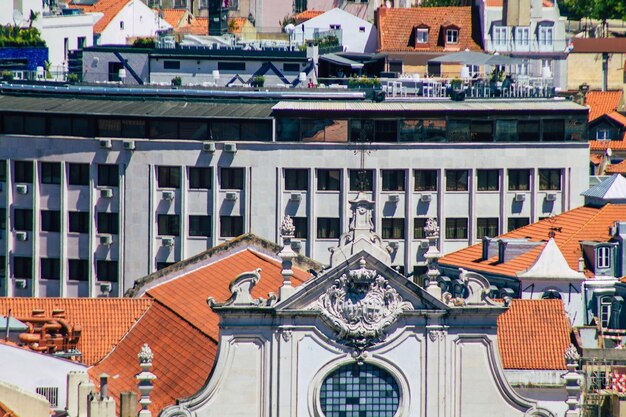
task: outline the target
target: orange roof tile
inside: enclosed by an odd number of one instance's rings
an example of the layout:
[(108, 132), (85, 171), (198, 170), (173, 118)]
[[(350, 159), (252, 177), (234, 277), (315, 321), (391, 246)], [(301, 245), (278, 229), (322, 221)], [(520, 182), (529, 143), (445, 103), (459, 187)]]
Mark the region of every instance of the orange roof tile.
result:
[(625, 160), (616, 164), (612, 164), (606, 167), (605, 170), (605, 174), (616, 174), (614, 173), (626, 174), (626, 160)]
[(103, 17), (95, 24), (93, 29), (94, 33), (101, 33), (113, 19), (131, 0), (99, 0), (94, 5), (71, 4), (67, 5), (71, 8), (79, 8), (89, 13), (96, 12), (103, 13)]
[[(596, 241), (606, 241), (610, 239), (609, 229), (616, 221), (626, 219), (626, 205), (614, 204), (607, 204), (602, 207), (581, 207), (518, 229), (500, 236), (502, 238), (527, 238), (531, 241), (540, 242), (547, 241), (550, 228), (555, 227), (561, 228), (561, 232), (556, 232), (555, 241), (572, 270), (578, 270), (578, 260), (581, 256), (581, 248), (579, 242), (583, 240)], [(499, 274), (505, 276), (516, 277), (516, 273), (526, 270), (533, 264), (544, 245), (540, 245), (519, 256), (502, 263), (497, 263), (497, 255), (487, 260), (482, 260), (482, 243), (446, 255), (440, 259), (439, 264), (451, 267), (458, 267), (479, 272)], [(593, 276), (592, 271), (584, 271), (587, 276)]]
[(12, 411), (4, 404), (0, 401), (0, 417), (17, 417), (15, 413)]
[(187, 9), (162, 9), (162, 18), (174, 28), (178, 28), (182, 25), (186, 25), (188, 23), (184, 19), (187, 13)]
[[(442, 52), (452, 50), (463, 50), (467, 49), (477, 51), (483, 50), (475, 40), (481, 38), (475, 31), (479, 29), (472, 21), (472, 7), (417, 7), (415, 8), (378, 8), (376, 15), (376, 19), (379, 30), (379, 50), (383, 52), (396, 52), (437, 51)], [(414, 26), (424, 24), (429, 27), (428, 42), (424, 47), (415, 47), (413, 38)], [(446, 25), (451, 25), (459, 28), (459, 35), (458, 44), (454, 44), (454, 49), (446, 48), (444, 42), (445, 33), (440, 33)]]
[[(218, 302), (225, 302), (230, 296), (229, 284), (239, 274), (261, 268), (261, 279), (252, 292), (253, 296), (267, 298), (270, 292), (276, 292), (282, 283), (281, 264), (277, 261), (269, 258), (249, 249), (244, 249), (218, 261), (148, 290), (147, 294), (167, 306), (183, 318), (216, 341), (218, 340), (218, 315), (211, 310), (206, 301), (208, 297), (213, 297)], [(293, 284), (298, 285), (306, 280), (310, 275), (299, 268), (294, 268)]]
[[(109, 379), (109, 394), (117, 400), (119, 413), (119, 396), (121, 392), (134, 391), (139, 395), (135, 375), (140, 372), (137, 355), (144, 343), (148, 343), (154, 355), (152, 371), (157, 378), (150, 396), (152, 403), (149, 408), (155, 416), (166, 406), (174, 404), (176, 399), (190, 396), (198, 391), (207, 379), (215, 360), (217, 349), (217, 344), (187, 322), (182, 320), (175, 312), (155, 301), (144, 315), (109, 355), (88, 371), (92, 379), (96, 384), (100, 374), (105, 373), (116, 376)], [(204, 317), (200, 316), (195, 319), (200, 322)]]
[(585, 96), (585, 105), (590, 108), (589, 115), (589, 120), (590, 122), (603, 115), (617, 111), (622, 102), (622, 97), (623, 93), (620, 89), (619, 91), (589, 91)]
[(623, 114), (616, 111), (609, 113), (606, 116), (611, 119), (615, 121), (625, 127), (626, 127), (626, 115)]
[(302, 12), (295, 15), (294, 17), (296, 21), (296, 24), (300, 24), (308, 20), (318, 16), (324, 13), (325, 13), (325, 11), (317, 10), (306, 10)]
[(590, 161), (592, 164), (597, 165), (602, 161), (603, 155), (599, 154), (595, 154), (593, 153), (591, 154), (590, 155)]
[(589, 141), (589, 146), (591, 151), (606, 151), (607, 148), (611, 148), (613, 150), (620, 150), (618, 151), (626, 150), (626, 133), (625, 138), (621, 140), (593, 140)]
[(570, 335), (571, 329), (561, 300), (524, 300), (514, 299), (506, 312), (499, 316), (497, 323), (498, 346), (502, 364), (505, 369), (528, 369), (565, 370), (565, 353), (571, 342)]
[(232, 33), (237, 34), (241, 33), (241, 31), (243, 27), (248, 19), (244, 17), (237, 17), (229, 19), (229, 29), (231, 25), (232, 27), (232, 31), (228, 30)]
[(78, 348), (82, 354), (82, 361), (88, 365), (94, 364), (110, 351), (149, 307), (152, 301), (148, 299), (89, 298), (0, 298), (0, 312), (5, 315), (10, 307), (12, 316), (17, 318), (30, 317), (33, 309), (42, 309), (49, 315), (53, 309), (64, 309), (66, 320), (73, 325), (79, 325), (83, 328), (78, 344)]
[(197, 35), (208, 35), (208, 17), (196, 17), (192, 19), (190, 24), (181, 28), (180, 28), (179, 32), (188, 34)]

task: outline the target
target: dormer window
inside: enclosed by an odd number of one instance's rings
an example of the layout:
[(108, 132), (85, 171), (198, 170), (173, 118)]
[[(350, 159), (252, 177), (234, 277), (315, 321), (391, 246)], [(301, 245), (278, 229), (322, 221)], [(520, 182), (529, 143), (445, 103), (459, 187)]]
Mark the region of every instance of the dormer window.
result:
[(598, 129), (596, 132), (596, 140), (609, 140), (610, 138), (609, 130), (607, 129)]
[(507, 47), (507, 26), (494, 26), (493, 29), (492, 35), (493, 47), (500, 49)]
[(446, 32), (446, 43), (451, 44), (456, 44), (458, 43), (458, 39), (459, 31), (458, 29), (447, 29)]
[(600, 246), (596, 248), (596, 271), (599, 269), (607, 269), (611, 268), (612, 264), (612, 247), (606, 246)]
[(416, 43), (419, 44), (427, 44), (428, 42), (428, 29), (426, 28), (416, 28), (416, 34), (415, 32), (416, 39)]

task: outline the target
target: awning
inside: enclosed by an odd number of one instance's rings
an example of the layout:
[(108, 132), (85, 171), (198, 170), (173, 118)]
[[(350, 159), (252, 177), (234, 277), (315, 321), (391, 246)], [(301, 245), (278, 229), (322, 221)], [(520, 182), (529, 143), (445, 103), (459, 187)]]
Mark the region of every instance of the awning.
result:
[(341, 66), (347, 66), (353, 69), (363, 69), (364, 64), (332, 53), (328, 54), (325, 54), (319, 57), (319, 59)]
[(516, 58), (506, 55), (497, 55), (499, 54), (492, 55), (480, 52), (468, 51), (461, 51), (463, 52), (452, 53), (428, 60), (429, 63), (458, 63), (468, 65), (511, 65), (524, 63), (526, 60), (522, 58)]

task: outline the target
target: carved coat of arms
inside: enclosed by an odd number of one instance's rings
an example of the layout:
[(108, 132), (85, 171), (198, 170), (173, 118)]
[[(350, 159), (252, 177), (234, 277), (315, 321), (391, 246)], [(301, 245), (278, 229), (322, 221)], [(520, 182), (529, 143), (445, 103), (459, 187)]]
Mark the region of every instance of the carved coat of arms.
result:
[(339, 341), (361, 351), (374, 344), (383, 341), (386, 336), (385, 330), (395, 322), (401, 313), (413, 309), (411, 303), (404, 301), (394, 288), (389, 285), (388, 280), (381, 276), (374, 270), (365, 269), (365, 260), (361, 258), (360, 269), (352, 270), (338, 278), (334, 283), (318, 300), (311, 308), (319, 310), (324, 317), (338, 333)]

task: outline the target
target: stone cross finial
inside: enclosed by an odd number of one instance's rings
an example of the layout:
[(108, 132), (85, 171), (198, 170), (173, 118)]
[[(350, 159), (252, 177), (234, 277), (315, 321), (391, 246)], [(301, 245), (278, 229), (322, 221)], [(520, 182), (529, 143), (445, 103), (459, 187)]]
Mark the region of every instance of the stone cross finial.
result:
[(156, 376), (148, 370), (152, 367), (152, 362), (154, 355), (146, 342), (142, 347), (138, 355), (139, 363), (141, 371), (136, 377), (140, 394), (140, 400), (139, 402), (142, 408), (137, 417), (152, 417), (152, 413), (148, 410), (148, 406), (153, 402), (150, 399), (150, 394), (153, 389), (153, 382), (156, 378)]

